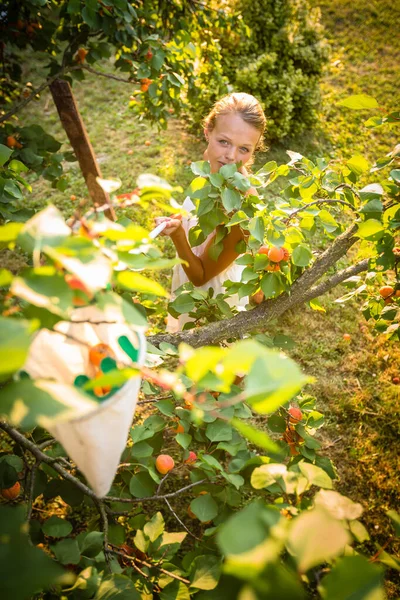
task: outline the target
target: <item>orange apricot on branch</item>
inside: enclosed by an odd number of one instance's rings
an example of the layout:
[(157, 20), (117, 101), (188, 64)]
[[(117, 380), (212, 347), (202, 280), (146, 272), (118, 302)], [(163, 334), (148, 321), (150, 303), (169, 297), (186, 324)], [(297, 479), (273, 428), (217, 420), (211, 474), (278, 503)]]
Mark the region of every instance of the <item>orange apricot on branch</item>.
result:
[(288, 411), (289, 417), (289, 422), (292, 423), (299, 423), (302, 419), (303, 415), (301, 410), (297, 407), (290, 407)]
[(187, 464), (191, 464), (197, 461), (197, 456), (195, 452), (190, 450), (188, 458), (184, 460), (184, 463)]
[(19, 149), (22, 148), (22, 144), (13, 136), (11, 135), (7, 137), (6, 143), (9, 148), (15, 148)]
[(284, 259), (285, 254), (283, 248), (279, 248), (274, 246), (272, 246), (269, 250), (267, 255), (270, 261), (276, 263), (278, 263)]
[(159, 473), (164, 475), (166, 474), (174, 468), (175, 464), (173, 459), (170, 455), (164, 454), (162, 454), (157, 457), (155, 465), (157, 470)]
[(391, 286), (387, 286), (387, 285), (380, 288), (379, 293), (381, 296), (381, 297), (385, 299), (393, 295), (394, 291), (394, 288)]
[(1, 488), (0, 493), (2, 497), (8, 500), (13, 500), (17, 498), (19, 496), (21, 487), (19, 482), (17, 481), (14, 485), (9, 488), (2, 489)]
[(75, 56), (75, 61), (79, 63), (83, 63), (88, 53), (88, 50), (84, 48), (80, 47), (82, 48), (79, 48)]

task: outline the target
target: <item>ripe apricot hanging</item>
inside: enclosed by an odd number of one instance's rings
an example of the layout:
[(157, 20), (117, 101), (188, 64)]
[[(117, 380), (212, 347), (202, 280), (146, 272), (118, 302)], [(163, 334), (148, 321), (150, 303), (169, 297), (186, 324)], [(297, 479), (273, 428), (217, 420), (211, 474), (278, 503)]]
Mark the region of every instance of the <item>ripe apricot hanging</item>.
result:
[(194, 463), (197, 459), (197, 456), (195, 452), (191, 451), (190, 450), (188, 458), (183, 462), (186, 464), (190, 464)]
[(277, 248), (279, 247), (272, 246), (269, 250), (267, 255), (269, 259), (273, 262), (278, 263), (284, 259), (285, 254), (282, 248)]
[(164, 475), (173, 469), (175, 465), (173, 458), (169, 455), (165, 454), (162, 454), (157, 457), (155, 465), (158, 472)]
[(87, 53), (88, 55), (88, 50), (87, 50), (84, 48), (79, 48), (75, 56), (75, 58), (76, 62), (81, 63), (83, 63), (85, 60)]
[(22, 148), (22, 144), (13, 136), (11, 135), (7, 137), (6, 143), (9, 148), (15, 148), (19, 149)]
[(302, 419), (302, 411), (297, 407), (292, 407), (288, 410), (289, 416), (289, 422), (292, 423), (299, 423)]
[(19, 482), (17, 481), (14, 485), (9, 488), (1, 489), (0, 491), (0, 495), (1, 493), (2, 497), (8, 500), (13, 500), (17, 498), (19, 496), (21, 487)]
[(381, 296), (381, 297), (385, 299), (393, 295), (394, 291), (394, 288), (391, 286), (384, 286), (380, 288), (379, 293)]

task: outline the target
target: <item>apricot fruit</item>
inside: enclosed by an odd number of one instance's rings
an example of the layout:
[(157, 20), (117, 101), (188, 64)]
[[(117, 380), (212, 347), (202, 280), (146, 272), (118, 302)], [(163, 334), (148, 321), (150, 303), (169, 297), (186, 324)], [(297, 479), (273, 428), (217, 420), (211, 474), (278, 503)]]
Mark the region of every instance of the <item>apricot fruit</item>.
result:
[(155, 465), (158, 472), (163, 475), (167, 473), (173, 469), (175, 465), (173, 458), (169, 455), (165, 454), (162, 454), (157, 457)]
[(344, 341), (350, 341), (351, 339), (351, 335), (347, 333), (344, 333), (343, 336), (342, 335)]
[(393, 295), (394, 291), (394, 288), (391, 286), (384, 286), (380, 288), (379, 293), (381, 296), (381, 297), (385, 299)]
[(272, 246), (269, 250), (267, 255), (270, 261), (276, 263), (278, 263), (284, 259), (285, 254), (282, 248), (277, 248), (279, 247)]
[(191, 464), (195, 462), (197, 460), (197, 456), (195, 452), (191, 451), (190, 451), (187, 459), (185, 459), (184, 463), (187, 464)]
[(0, 491), (0, 495), (1, 493), (2, 497), (8, 500), (13, 500), (17, 498), (19, 496), (21, 487), (19, 482), (17, 481), (14, 485), (9, 488), (1, 489)]
[(92, 365), (99, 368), (103, 359), (108, 357), (115, 358), (115, 355), (111, 348), (106, 343), (100, 343), (90, 348), (89, 353), (89, 361)]
[(289, 422), (292, 423), (299, 423), (302, 419), (302, 415), (303, 417), (302, 411), (297, 407), (290, 407), (288, 411), (289, 417)]

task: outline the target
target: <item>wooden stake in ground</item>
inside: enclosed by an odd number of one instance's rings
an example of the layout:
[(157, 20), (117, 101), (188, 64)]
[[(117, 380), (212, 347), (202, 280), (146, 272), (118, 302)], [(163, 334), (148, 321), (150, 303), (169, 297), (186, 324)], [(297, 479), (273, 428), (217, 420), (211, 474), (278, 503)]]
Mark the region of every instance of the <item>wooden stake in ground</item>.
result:
[(105, 214), (110, 220), (115, 220), (115, 214), (108, 195), (100, 186), (96, 181), (96, 177), (102, 177), (101, 172), (96, 160), (95, 155), (69, 83), (61, 79), (57, 79), (49, 86), (61, 121), (69, 139), (78, 161), (91, 197), (95, 206), (109, 205), (109, 209), (105, 210)]

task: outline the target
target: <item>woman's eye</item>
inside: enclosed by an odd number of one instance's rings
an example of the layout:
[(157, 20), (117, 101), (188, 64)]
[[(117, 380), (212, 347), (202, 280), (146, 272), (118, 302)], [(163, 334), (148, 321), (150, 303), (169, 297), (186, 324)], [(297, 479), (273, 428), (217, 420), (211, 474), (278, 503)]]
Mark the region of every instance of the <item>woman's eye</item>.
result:
[(247, 153), (250, 151), (248, 150), (250, 149), (243, 147), (240, 149), (242, 153)]
[(220, 140), (219, 142), (223, 145), (227, 145), (229, 143), (225, 140)]

